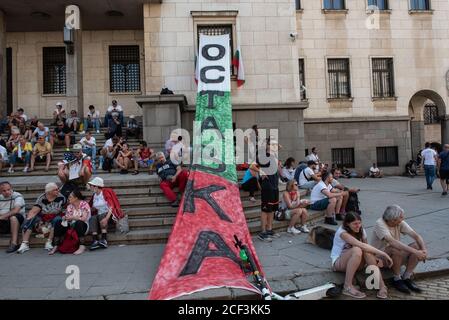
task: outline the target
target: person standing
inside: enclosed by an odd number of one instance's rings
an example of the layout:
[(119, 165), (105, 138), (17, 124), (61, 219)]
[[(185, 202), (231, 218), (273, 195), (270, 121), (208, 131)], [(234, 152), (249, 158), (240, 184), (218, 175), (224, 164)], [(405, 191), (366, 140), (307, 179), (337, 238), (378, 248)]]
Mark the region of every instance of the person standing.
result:
[(443, 190), (442, 194), (443, 196), (447, 195), (449, 180), (449, 144), (445, 144), (443, 148), (443, 151), (439, 154), (437, 163), (439, 171), (440, 181)]
[(425, 148), (421, 153), (421, 154), (423, 161), (424, 167), (427, 186), (427, 190), (433, 190), (432, 185), (435, 179), (436, 162), (437, 162), (438, 157), (436, 151), (432, 148), (430, 143), (426, 141)]

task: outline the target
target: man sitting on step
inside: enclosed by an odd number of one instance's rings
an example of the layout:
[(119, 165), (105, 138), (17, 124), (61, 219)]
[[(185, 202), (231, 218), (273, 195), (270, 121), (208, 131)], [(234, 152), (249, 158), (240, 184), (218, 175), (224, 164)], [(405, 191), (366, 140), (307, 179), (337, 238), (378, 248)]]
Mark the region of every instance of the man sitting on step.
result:
[(156, 162), (157, 160), (156, 169), (157, 173), (160, 179), (160, 187), (164, 193), (167, 199), (171, 202), (171, 206), (175, 207), (179, 206), (179, 200), (173, 190), (175, 187), (179, 187), (180, 195), (184, 192), (185, 188), (188, 178), (188, 172), (182, 169), (182, 167), (174, 165), (170, 160), (166, 160), (165, 156), (163, 152), (158, 152), (156, 155)]
[(70, 182), (79, 185), (85, 185), (90, 179), (92, 175), (92, 166), (90, 158), (85, 154), (83, 152), (81, 144), (75, 144), (72, 149), (72, 153), (67, 153), (63, 156), (66, 158), (62, 162), (58, 163), (58, 176), (62, 183)]

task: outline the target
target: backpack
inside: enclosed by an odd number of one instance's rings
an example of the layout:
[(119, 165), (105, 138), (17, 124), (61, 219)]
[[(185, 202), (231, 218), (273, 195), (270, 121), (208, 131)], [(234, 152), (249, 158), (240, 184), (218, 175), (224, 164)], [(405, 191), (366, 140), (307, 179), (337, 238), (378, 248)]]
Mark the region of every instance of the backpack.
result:
[(309, 234), (309, 236), (307, 242), (316, 245), (321, 248), (329, 250), (331, 250), (333, 246), (333, 242), (335, 235), (336, 231), (334, 230), (318, 226), (318, 227), (313, 228)]
[[(295, 169), (294, 178), (297, 182), (299, 186), (299, 177), (301, 173), (304, 169), (308, 167), (307, 164), (303, 163), (301, 164)], [(306, 178), (307, 180), (307, 177)]]
[(359, 201), (358, 196), (356, 192), (350, 192), (349, 195), (348, 201), (345, 209), (347, 213), (348, 212), (354, 212), (360, 215), (362, 214), (359, 206), (360, 202)]
[(67, 254), (71, 254), (78, 250), (79, 246), (79, 240), (78, 236), (76, 232), (73, 228), (69, 228), (66, 233), (62, 243), (58, 246), (58, 250), (60, 253)]
[(173, 94), (174, 94), (173, 91), (169, 90), (171, 89), (166, 88), (162, 88), (162, 91), (161, 89), (160, 95)]

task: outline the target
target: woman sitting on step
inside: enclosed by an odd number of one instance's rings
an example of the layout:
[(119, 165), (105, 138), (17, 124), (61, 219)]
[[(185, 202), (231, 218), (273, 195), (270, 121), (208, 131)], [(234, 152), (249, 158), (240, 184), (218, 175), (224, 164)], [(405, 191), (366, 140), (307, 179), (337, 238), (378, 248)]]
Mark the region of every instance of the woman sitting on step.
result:
[[(89, 222), (89, 227), (93, 237), (93, 242), (89, 250), (95, 250), (99, 248), (108, 248), (107, 239), (107, 233), (108, 223), (111, 218), (116, 222), (124, 217), (124, 213), (122, 212), (120, 204), (116, 194), (111, 188), (105, 188), (103, 178), (96, 177), (87, 184), (94, 193), (89, 203), (92, 210), (92, 216)], [(98, 230), (101, 229), (101, 238), (99, 239)]]
[(79, 247), (73, 254), (77, 255), (81, 254), (85, 251), (84, 238), (89, 229), (89, 220), (91, 216), (91, 210), (89, 204), (85, 201), (83, 196), (77, 188), (68, 197), (69, 204), (63, 217), (58, 217), (54, 227), (54, 246), (48, 255), (52, 255), (58, 251), (58, 247), (62, 242), (66, 234), (69, 229), (74, 229), (79, 239)]
[[(379, 268), (383, 268), (383, 260), (377, 258), (382, 258), (387, 262), (389, 268), (393, 263), (392, 259), (386, 253), (375, 248), (367, 243), (367, 238), (360, 216), (356, 213), (352, 212), (348, 212), (345, 216), (342, 226), (339, 227), (335, 234), (331, 255), (333, 272), (345, 272), (345, 280), (343, 290), (343, 294), (358, 299), (363, 299), (367, 295), (354, 287), (353, 282), (355, 275), (358, 270), (364, 270), (366, 266), (373, 268), (377, 274), (381, 275)], [(380, 299), (388, 299), (388, 293), (387, 288), (381, 276), (379, 278), (379, 286), (377, 296)]]
[[(285, 219), (290, 220), (290, 222), (287, 231), (289, 233), (296, 234), (300, 234), (301, 232), (308, 233), (309, 230), (306, 224), (307, 219), (308, 215), (306, 207), (311, 203), (306, 200), (300, 200), (300, 194), (298, 190), (298, 185), (295, 179), (288, 181), (286, 189), (283, 193), (282, 199), (280, 207), (280, 212), (285, 213)], [(301, 226), (297, 230), (295, 226), (299, 221)]]

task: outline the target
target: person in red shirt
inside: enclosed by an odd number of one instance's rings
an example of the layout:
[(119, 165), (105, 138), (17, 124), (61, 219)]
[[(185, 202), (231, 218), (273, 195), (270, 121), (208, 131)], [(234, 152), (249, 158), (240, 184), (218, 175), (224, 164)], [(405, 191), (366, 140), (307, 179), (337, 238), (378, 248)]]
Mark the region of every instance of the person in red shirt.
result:
[(139, 145), (139, 147), (136, 151), (134, 158), (134, 165), (135, 169), (133, 173), (133, 175), (135, 175), (139, 174), (139, 167), (142, 168), (149, 168), (149, 173), (150, 175), (154, 165), (154, 151), (150, 148), (148, 148), (147, 144), (145, 141), (141, 141)]

